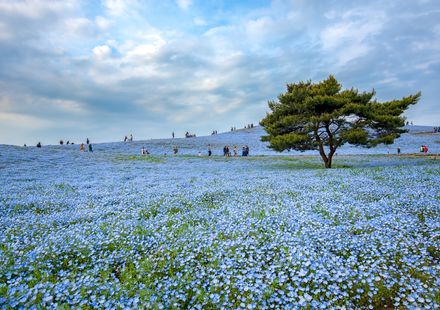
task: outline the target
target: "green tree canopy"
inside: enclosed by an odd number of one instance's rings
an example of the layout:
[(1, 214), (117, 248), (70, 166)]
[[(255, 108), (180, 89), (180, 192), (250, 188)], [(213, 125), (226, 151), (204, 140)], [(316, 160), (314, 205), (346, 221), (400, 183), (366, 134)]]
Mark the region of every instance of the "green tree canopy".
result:
[(401, 99), (384, 102), (378, 102), (374, 99), (375, 91), (361, 93), (356, 89), (341, 90), (341, 86), (331, 74), (326, 80), (314, 84), (310, 81), (287, 85), (287, 92), (279, 95), (278, 101), (269, 101), (268, 104), (271, 111), (260, 123), (269, 135), (262, 137), (262, 141), (266, 141), (270, 143), (269, 147), (277, 151), (292, 149), (301, 151), (310, 150), (318, 150), (324, 162), (326, 168), (331, 168), (333, 156), (338, 148), (346, 143), (368, 147), (373, 147), (381, 143), (390, 144), (404, 132), (405, 118), (401, 115), (411, 105), (416, 104), (421, 96), (420, 92)]

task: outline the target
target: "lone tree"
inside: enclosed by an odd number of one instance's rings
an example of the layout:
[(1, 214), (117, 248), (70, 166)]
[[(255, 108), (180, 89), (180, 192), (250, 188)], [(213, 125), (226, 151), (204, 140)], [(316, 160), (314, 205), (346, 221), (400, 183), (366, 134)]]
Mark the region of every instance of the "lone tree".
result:
[(268, 104), (271, 111), (260, 123), (269, 135), (260, 138), (270, 143), (269, 147), (280, 152), (287, 149), (292, 149), (301, 151), (310, 150), (318, 150), (326, 167), (331, 169), (333, 156), (338, 148), (346, 143), (368, 147), (372, 147), (381, 143), (392, 144), (402, 133), (407, 132), (403, 129), (405, 118), (401, 115), (411, 105), (416, 104), (421, 96), (420, 92), (401, 99), (384, 102), (378, 102), (374, 99), (375, 91), (359, 93), (357, 89), (341, 90), (341, 86), (331, 74), (326, 80), (314, 84), (310, 81), (287, 85), (287, 92), (279, 95), (278, 102), (269, 100)]

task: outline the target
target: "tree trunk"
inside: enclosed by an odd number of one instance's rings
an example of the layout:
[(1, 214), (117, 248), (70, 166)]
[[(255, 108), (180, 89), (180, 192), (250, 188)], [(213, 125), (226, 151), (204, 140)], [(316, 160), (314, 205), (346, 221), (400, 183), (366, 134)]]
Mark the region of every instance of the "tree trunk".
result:
[(327, 158), (327, 162), (325, 162), (325, 168), (331, 168), (332, 166), (332, 155), (329, 155)]

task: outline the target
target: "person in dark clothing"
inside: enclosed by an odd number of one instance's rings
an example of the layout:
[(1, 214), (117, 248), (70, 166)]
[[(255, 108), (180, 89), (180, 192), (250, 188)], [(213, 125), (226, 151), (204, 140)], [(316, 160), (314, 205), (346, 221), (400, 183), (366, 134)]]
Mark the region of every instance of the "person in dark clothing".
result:
[(42, 147), (41, 142), (38, 142), (36, 146), (37, 148), (41, 148)]
[(86, 140), (86, 144), (89, 144), (90, 142), (88, 138)]
[(227, 146), (227, 156), (230, 157), (231, 156), (231, 152), (229, 148), (229, 146)]
[(88, 150), (89, 152), (93, 152), (92, 144), (88, 144)]
[(246, 144), (246, 146), (243, 146), (242, 149), (242, 156), (248, 156), (249, 154), (249, 148)]
[(212, 155), (212, 151), (211, 146), (212, 145), (208, 144), (208, 156), (211, 156)]

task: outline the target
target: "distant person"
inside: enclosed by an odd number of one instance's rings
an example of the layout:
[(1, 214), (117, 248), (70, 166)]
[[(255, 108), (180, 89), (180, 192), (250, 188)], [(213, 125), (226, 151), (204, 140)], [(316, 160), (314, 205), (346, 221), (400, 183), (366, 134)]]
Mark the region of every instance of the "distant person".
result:
[(134, 135), (130, 134), (130, 137), (129, 141), (132, 142), (133, 140), (133, 136)]
[(36, 146), (37, 148), (41, 148), (42, 147), (41, 142), (38, 142)]
[(423, 149), (423, 152), (426, 154), (428, 151), (428, 147), (425, 145)]
[(249, 147), (247, 144), (245, 147), (245, 155), (243, 156), (249, 156)]
[(124, 138), (124, 142), (127, 142), (128, 138), (126, 135)]
[(234, 157), (238, 156), (237, 146), (235, 144), (233, 147), (233, 151)]
[(401, 151), (400, 147), (397, 147), (397, 154), (400, 155)]
[(68, 146), (70, 143), (69, 139), (66, 143)]
[(27, 147), (27, 145), (25, 144), (22, 146)]
[(85, 147), (83, 143), (81, 143), (80, 146), (80, 151), (84, 152), (85, 151)]
[(199, 150), (198, 155), (200, 158), (202, 155), (202, 154)]
[(246, 156), (246, 148), (244, 145), (242, 148), (242, 155), (243, 157)]
[(146, 154), (146, 150), (144, 146), (142, 146), (141, 151), (141, 155), (145, 155)]
[(88, 137), (86, 140), (86, 141), (87, 146), (90, 142)]
[(173, 153), (176, 154), (178, 153), (178, 149), (176, 145), (173, 149)]
[(212, 155), (212, 151), (211, 146), (212, 145), (208, 144), (208, 156), (211, 156)]
[(421, 145), (420, 150), (421, 153), (425, 152), (424, 151), (424, 145)]
[(88, 150), (89, 152), (93, 152), (93, 149), (92, 144), (89, 144), (88, 146)]
[(172, 135), (173, 140), (175, 138), (175, 134), (173, 130)]
[(64, 143), (65, 142), (61, 139), (59, 142), (60, 145), (63, 145)]

